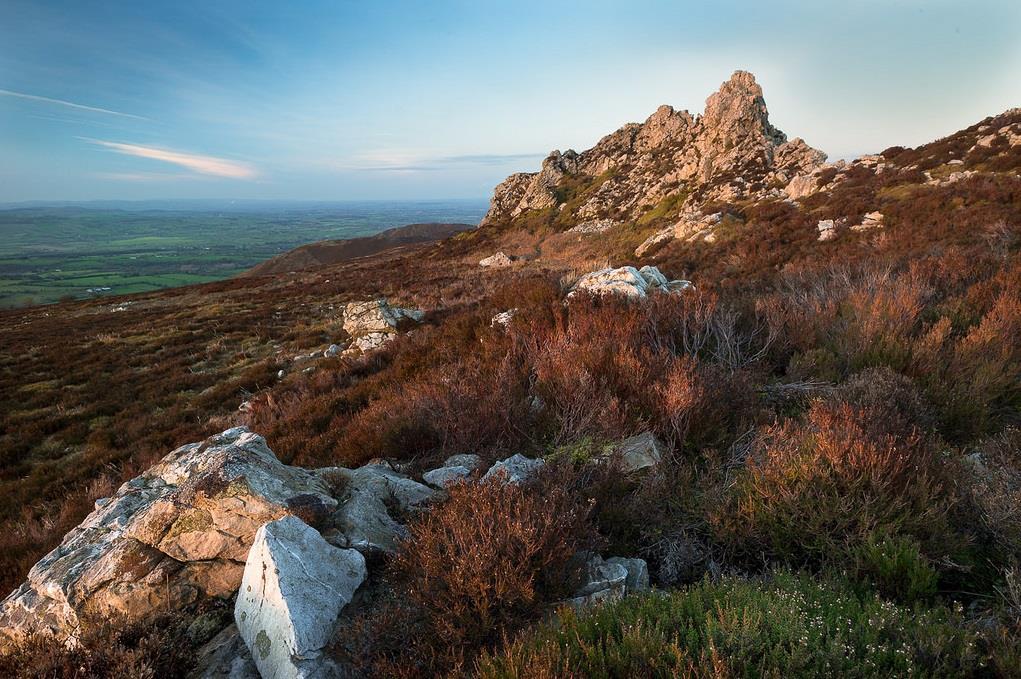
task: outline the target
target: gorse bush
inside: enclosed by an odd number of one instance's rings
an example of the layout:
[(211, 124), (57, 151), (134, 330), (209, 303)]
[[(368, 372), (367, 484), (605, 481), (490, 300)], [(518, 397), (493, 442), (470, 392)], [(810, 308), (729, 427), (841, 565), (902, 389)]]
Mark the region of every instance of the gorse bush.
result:
[(925, 610), (900, 607), (869, 594), (860, 598), (846, 582), (821, 583), (806, 576), (780, 573), (761, 581), (726, 578), (718, 582), (706, 581), (683, 590), (630, 597), (580, 614), (566, 609), (553, 622), (526, 633), (500, 651), (481, 658), (476, 674), (487, 679), (583, 677), (681, 677), (722, 679), (726, 677), (798, 677), (985, 676), (987, 660), (976, 632), (969, 629), (959, 611), (942, 607)]

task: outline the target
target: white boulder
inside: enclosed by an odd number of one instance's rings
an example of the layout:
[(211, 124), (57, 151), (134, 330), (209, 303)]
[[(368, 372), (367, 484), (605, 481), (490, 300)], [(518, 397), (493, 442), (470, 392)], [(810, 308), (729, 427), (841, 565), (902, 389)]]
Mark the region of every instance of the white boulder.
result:
[(325, 676), (328, 672), (329, 661), (323, 657), (323, 650), (331, 638), (338, 616), (367, 576), (364, 556), (355, 550), (338, 548), (326, 542), (318, 532), (296, 517), (288, 516), (260, 527), (248, 556), (235, 608), (235, 623), (263, 679), (291, 679)]
[(482, 478), (483, 483), (493, 478), (499, 478), (508, 483), (518, 484), (526, 481), (533, 477), (544, 464), (543, 459), (530, 459), (518, 453), (509, 458), (495, 463)]
[(232, 597), (241, 581), (244, 561), (257, 531), (265, 522), (298, 513), (312, 523), (327, 519), (338, 506), (328, 487), (314, 472), (279, 463), (263, 438), (238, 426), (202, 442), (181, 446), (141, 475), (123, 484), (111, 498), (97, 500), (95, 510), (30, 570), (27, 581), (0, 603), (0, 638), (17, 638), (36, 632), (49, 633), (64, 639), (75, 639), (84, 616), (140, 618), (164, 608), (186, 606), (204, 597)]
[(651, 291), (676, 292), (692, 287), (690, 282), (679, 280), (671, 281), (654, 266), (644, 266), (640, 271), (631, 265), (622, 267), (603, 269), (586, 274), (579, 279), (572, 288), (569, 297), (581, 291), (586, 291), (596, 294), (619, 294), (632, 299), (644, 299)]
[(440, 468), (425, 472), (422, 477), (426, 483), (437, 488), (444, 488), (452, 483), (468, 478), (481, 464), (481, 458), (473, 454), (462, 454), (449, 457)]
[(503, 252), (498, 252), (479, 261), (479, 265), (486, 268), (501, 268), (511, 266), (513, 262), (513, 260)]

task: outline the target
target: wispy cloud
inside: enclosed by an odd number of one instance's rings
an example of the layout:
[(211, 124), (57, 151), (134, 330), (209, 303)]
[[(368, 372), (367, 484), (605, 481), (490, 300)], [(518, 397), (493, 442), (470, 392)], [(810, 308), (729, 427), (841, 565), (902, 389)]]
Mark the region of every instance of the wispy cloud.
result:
[(484, 166), (498, 166), (519, 161), (529, 161), (542, 159), (546, 154), (540, 153), (493, 154), (480, 154), (437, 156), (419, 155), (411, 152), (395, 151), (376, 151), (358, 157), (341, 169), (347, 169), (363, 171), (398, 172), (434, 171), (461, 167)]
[(125, 182), (159, 182), (185, 180), (194, 180), (199, 178), (196, 175), (183, 173), (160, 173), (138, 172), (125, 173), (111, 172), (101, 172), (91, 175), (97, 178)]
[(63, 107), (140, 120), (151, 120), (148, 118), (137, 115), (94, 106), (86, 105), (64, 100), (0, 89), (0, 96), (5, 96), (62, 106)]
[(88, 142), (111, 149), (118, 153), (161, 161), (181, 166), (199, 174), (239, 179), (254, 179), (259, 175), (254, 167), (246, 163), (221, 158), (141, 145), (83, 138)]

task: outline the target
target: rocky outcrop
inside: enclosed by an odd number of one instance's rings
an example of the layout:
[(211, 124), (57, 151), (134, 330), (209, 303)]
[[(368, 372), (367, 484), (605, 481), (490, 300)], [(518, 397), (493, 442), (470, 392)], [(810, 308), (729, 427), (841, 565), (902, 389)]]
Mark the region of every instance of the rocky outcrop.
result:
[(656, 267), (646, 266), (639, 270), (631, 266), (603, 269), (585, 274), (572, 286), (569, 297), (584, 291), (594, 294), (616, 294), (635, 299), (643, 299), (653, 292), (678, 292), (691, 287), (690, 282), (681, 280), (668, 280)]
[(616, 557), (605, 560), (596, 554), (589, 558), (582, 569), (582, 584), (565, 603), (576, 608), (584, 608), (601, 602), (619, 599), (629, 594), (645, 591), (649, 588), (649, 576), (646, 561), (637, 558), (631, 559)]
[(73, 639), (86, 617), (131, 619), (165, 607), (182, 608), (205, 597), (231, 597), (239, 585), (248, 551), (256, 532), (266, 522), (294, 514), (315, 525), (332, 514), (338, 505), (325, 482), (316, 473), (280, 464), (262, 437), (237, 427), (207, 440), (178, 448), (145, 473), (122, 485), (113, 497), (96, 501), (97, 509), (66, 536), (60, 545), (32, 567), (27, 581), (0, 604), (0, 634), (11, 636), (40, 632)]
[(422, 477), (426, 483), (437, 488), (444, 488), (448, 485), (468, 478), (476, 470), (482, 465), (482, 460), (478, 455), (470, 454), (459, 454), (447, 458), (442, 467), (424, 473)]
[(705, 216), (699, 211), (683, 213), (678, 221), (652, 235), (636, 248), (635, 257), (643, 257), (660, 245), (673, 240), (693, 241), (699, 239), (709, 241), (713, 240), (713, 230), (715, 226), (721, 223), (723, 217), (722, 213), (713, 213)]
[(295, 516), (289, 516), (266, 524), (259, 529), (249, 553), (235, 607), (235, 623), (263, 679), (291, 679), (327, 676), (330, 662), (323, 657), (323, 649), (332, 638), (334, 625), (341, 611), (350, 601), (367, 574), (364, 556), (352, 549), (341, 549), (327, 543), (320, 534)]
[(419, 323), (424, 318), (424, 312), (420, 310), (393, 307), (383, 297), (373, 300), (347, 303), (344, 313), (344, 329), (351, 337), (350, 345), (340, 354), (348, 356), (360, 354), (380, 348), (396, 337), (399, 327), (405, 322)]
[(865, 231), (873, 229), (882, 228), (884, 225), (884, 216), (881, 212), (876, 211), (865, 214), (861, 223), (850, 227), (854, 231)]
[(503, 252), (498, 252), (490, 256), (486, 257), (479, 261), (479, 266), (486, 268), (504, 268), (512, 265), (513, 260)]
[(564, 210), (571, 195), (583, 198), (572, 202), (569, 216), (579, 223), (606, 224), (636, 220), (658, 205), (694, 206), (708, 201), (763, 197), (787, 198), (784, 190), (796, 177), (809, 175), (822, 166), (826, 156), (799, 139), (790, 140), (769, 121), (762, 90), (750, 73), (738, 71), (707, 100), (704, 115), (698, 116), (663, 105), (643, 123), (630, 123), (604, 138), (584, 153), (554, 151), (544, 162), (540, 172), (513, 175), (496, 187), (489, 211), (479, 227), (509, 222), (525, 212), (549, 209)]
[(339, 488), (339, 505), (336, 511), (323, 522), (324, 536), (334, 545), (354, 548), (367, 554), (393, 552), (400, 539), (406, 535), (405, 527), (391, 514), (392, 509), (403, 515), (417, 511), (436, 498), (436, 491), (397, 472), (386, 462), (378, 462), (355, 469), (337, 468), (322, 470), (318, 474), (328, 476), (333, 484)]
[(543, 459), (531, 459), (520, 454), (516, 454), (511, 457), (497, 462), (483, 475), (482, 480), (484, 482), (494, 479), (498, 479), (508, 483), (520, 484), (530, 479), (545, 465)]

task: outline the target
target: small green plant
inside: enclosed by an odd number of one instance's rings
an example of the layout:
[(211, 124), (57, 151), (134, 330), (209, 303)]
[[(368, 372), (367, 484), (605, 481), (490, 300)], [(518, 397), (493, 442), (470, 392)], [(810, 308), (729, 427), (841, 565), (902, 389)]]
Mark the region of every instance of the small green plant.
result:
[(865, 542), (852, 550), (853, 563), (859, 578), (872, 584), (883, 596), (908, 603), (930, 598), (936, 593), (938, 578), (937, 572), (921, 552), (917, 541), (905, 536), (881, 537), (870, 536)]

